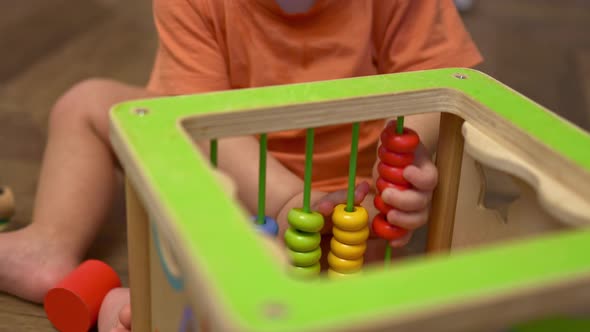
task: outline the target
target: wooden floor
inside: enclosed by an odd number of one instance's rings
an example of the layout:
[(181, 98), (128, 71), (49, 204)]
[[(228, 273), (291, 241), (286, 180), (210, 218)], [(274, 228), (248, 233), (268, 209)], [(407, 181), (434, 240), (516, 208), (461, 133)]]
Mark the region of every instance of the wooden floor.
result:
[[(11, 2), (10, 9), (0, 11), (0, 157), (0, 184), (10, 185), (16, 194), (18, 205), (15, 221), (18, 226), (25, 225), (30, 219), (46, 133), (48, 112), (56, 98), (74, 83), (89, 77), (108, 77), (135, 84), (143, 84), (148, 76), (156, 44), (149, 0), (88, 0), (84, 1), (64, 0)], [(575, 0), (506, 0), (480, 1), (473, 11), (465, 15), (465, 22), (487, 60), (481, 69), (583, 128), (590, 130), (590, 6), (590, 2)], [(113, 265), (126, 282), (127, 278), (123, 203), (121, 198), (112, 214), (88, 256), (101, 259)], [(53, 331), (40, 306), (24, 302), (0, 293), (0, 331)]]

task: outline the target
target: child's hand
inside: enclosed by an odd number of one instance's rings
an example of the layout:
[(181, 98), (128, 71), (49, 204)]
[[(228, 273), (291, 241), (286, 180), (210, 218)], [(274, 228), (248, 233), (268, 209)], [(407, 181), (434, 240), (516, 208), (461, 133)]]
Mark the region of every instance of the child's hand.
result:
[[(407, 244), (411, 238), (414, 230), (422, 226), (427, 223), (432, 193), (438, 182), (438, 172), (435, 166), (432, 162), (429, 153), (421, 143), (415, 151), (415, 159), (413, 164), (406, 167), (403, 173), (404, 178), (413, 185), (413, 188), (402, 191), (396, 189), (390, 188), (385, 189), (381, 195), (384, 202), (395, 208), (387, 214), (387, 220), (392, 224), (408, 230), (407, 234), (401, 238), (391, 241), (391, 246), (396, 247), (401, 247)], [(375, 173), (375, 178), (379, 175)]]
[[(341, 190), (329, 193), (314, 191), (311, 194), (311, 210), (319, 213), (324, 216), (324, 226), (321, 233), (330, 233), (332, 226), (331, 217), (334, 207), (339, 204), (345, 204), (347, 200), (347, 190)], [(277, 219), (279, 224), (280, 234), (284, 233), (288, 226), (287, 217), (288, 212), (293, 208), (301, 208), (303, 200), (303, 193), (300, 193), (293, 198), (286, 204), (284, 205), (279, 214)], [(369, 192), (370, 188), (368, 182), (361, 182), (355, 189), (355, 196), (354, 201), (357, 206), (361, 204)]]

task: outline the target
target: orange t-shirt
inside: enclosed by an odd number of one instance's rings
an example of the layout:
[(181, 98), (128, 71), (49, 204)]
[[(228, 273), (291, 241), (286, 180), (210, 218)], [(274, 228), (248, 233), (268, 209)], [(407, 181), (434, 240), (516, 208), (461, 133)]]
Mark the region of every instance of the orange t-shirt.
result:
[[(445, 67), (472, 67), (481, 61), (481, 56), (464, 27), (452, 0), (317, 0), (313, 8), (304, 14), (287, 15), (273, 0), (154, 0), (154, 12), (160, 43), (148, 89), (159, 94), (174, 95), (324, 80)], [(312, 178), (316, 189), (331, 190), (344, 188), (347, 183), (351, 130), (351, 125), (339, 125), (316, 129)], [(268, 134), (268, 147), (271, 154), (297, 175), (304, 177), (305, 129), (273, 133)], [(372, 121), (361, 124), (357, 173), (359, 179), (370, 179), (379, 135), (383, 127), (383, 121)]]

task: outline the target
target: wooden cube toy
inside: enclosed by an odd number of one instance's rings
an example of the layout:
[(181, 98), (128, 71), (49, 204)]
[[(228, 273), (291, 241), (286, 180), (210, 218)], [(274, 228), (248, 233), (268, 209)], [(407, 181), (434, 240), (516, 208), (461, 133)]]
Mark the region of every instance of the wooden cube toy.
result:
[[(504, 331), (520, 324), (557, 315), (589, 314), (590, 284), (590, 162), (590, 135), (485, 74), (467, 68), (444, 69), (174, 97), (131, 101), (115, 106), (111, 114), (111, 138), (127, 177), (129, 267), (134, 330), (151, 331)], [(194, 142), (286, 130), (398, 117), (431, 112), (442, 113), (436, 162), (440, 180), (433, 198), (426, 253), (422, 256), (396, 262), (395, 269), (369, 265), (359, 276), (333, 280), (322, 276), (312, 280), (294, 278), (286, 272), (288, 268), (254, 227)], [(580, 320), (578, 326), (588, 327), (588, 321)]]

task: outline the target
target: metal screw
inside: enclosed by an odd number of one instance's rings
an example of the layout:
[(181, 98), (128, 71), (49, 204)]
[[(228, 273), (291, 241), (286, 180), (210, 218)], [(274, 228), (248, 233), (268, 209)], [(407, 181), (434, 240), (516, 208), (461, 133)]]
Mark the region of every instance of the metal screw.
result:
[(281, 303), (276, 302), (272, 302), (264, 305), (263, 310), (264, 315), (272, 319), (279, 319), (283, 317), (287, 314), (287, 309), (285, 305)]
[(144, 116), (148, 114), (149, 112), (149, 110), (145, 108), (136, 108), (135, 110), (134, 108), (134, 113), (140, 116)]
[(468, 76), (464, 74), (460, 73), (455, 73), (453, 76), (458, 79), (468, 79)]

